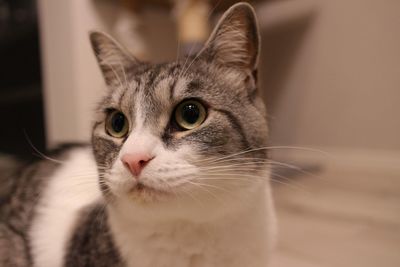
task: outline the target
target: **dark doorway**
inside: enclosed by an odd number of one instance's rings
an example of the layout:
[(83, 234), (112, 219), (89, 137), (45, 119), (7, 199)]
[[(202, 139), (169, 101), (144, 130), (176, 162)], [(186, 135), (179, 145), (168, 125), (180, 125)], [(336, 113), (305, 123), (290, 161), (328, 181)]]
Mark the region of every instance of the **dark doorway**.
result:
[(45, 144), (44, 124), (40, 59), (39, 38), (38, 23), (36, 7), (36, 1), (32, 0), (0, 0), (0, 111), (1, 117), (0, 152), (14, 154), (28, 158), (32, 157), (33, 150), (31, 146), (30, 142), (39, 150), (43, 151)]

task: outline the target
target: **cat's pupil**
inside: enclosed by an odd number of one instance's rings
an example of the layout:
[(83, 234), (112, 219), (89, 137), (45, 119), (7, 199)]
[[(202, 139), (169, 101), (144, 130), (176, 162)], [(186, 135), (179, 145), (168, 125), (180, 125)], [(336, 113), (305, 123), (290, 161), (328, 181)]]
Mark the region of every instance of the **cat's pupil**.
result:
[(197, 105), (190, 103), (191, 104), (184, 105), (182, 108), (182, 117), (187, 123), (192, 124), (196, 123), (200, 116), (200, 111)]
[(111, 126), (113, 130), (117, 133), (119, 133), (123, 130), (125, 123), (125, 116), (121, 113), (119, 112), (114, 114), (111, 120)]

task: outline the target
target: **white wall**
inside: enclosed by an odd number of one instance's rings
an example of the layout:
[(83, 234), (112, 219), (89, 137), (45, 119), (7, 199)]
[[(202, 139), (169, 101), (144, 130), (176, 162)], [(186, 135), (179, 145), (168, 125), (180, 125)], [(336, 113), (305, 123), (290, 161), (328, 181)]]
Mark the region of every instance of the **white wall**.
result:
[(307, 26), (292, 25), (264, 33), (263, 40), (266, 44), (264, 48), (271, 50), (264, 52), (263, 64), (264, 87), (270, 107), (273, 142), (283, 144), (313, 146), (400, 150), (400, 1), (396, 0), (377, 1), (373, 0), (316, 0), (317, 12)]
[(80, 142), (89, 140), (91, 123), (90, 119), (93, 108), (104, 88), (104, 84), (94, 58), (89, 44), (88, 31), (94, 28), (102, 28), (102, 23), (92, 5), (92, 1), (72, 0), (65, 1), (39, 0), (40, 27), (44, 80), (44, 88), (47, 142), (50, 147), (63, 142)]

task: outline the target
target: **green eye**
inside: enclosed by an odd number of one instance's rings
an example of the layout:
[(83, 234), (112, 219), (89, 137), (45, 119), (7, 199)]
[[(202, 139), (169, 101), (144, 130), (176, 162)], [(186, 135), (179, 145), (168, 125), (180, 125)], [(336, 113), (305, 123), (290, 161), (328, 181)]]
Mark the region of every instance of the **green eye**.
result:
[(114, 137), (119, 138), (124, 137), (128, 132), (129, 127), (128, 122), (128, 121), (123, 113), (117, 110), (114, 110), (107, 116), (106, 121), (106, 130), (108, 134)]
[(176, 109), (174, 114), (176, 123), (181, 127), (186, 130), (190, 130), (195, 128), (199, 126), (203, 123), (206, 118), (206, 110), (204, 106), (199, 102), (195, 100), (186, 100), (188, 101), (184, 101), (178, 105)]

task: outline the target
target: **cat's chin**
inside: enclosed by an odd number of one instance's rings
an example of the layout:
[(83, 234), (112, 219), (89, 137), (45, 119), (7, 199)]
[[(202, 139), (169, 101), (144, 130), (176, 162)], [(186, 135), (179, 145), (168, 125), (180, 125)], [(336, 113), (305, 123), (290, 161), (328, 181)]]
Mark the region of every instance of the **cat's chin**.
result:
[(127, 193), (130, 199), (131, 199), (137, 202), (144, 203), (152, 203), (160, 201), (164, 201), (173, 196), (172, 192), (170, 192), (153, 187), (150, 186), (143, 183), (138, 183), (132, 187)]

